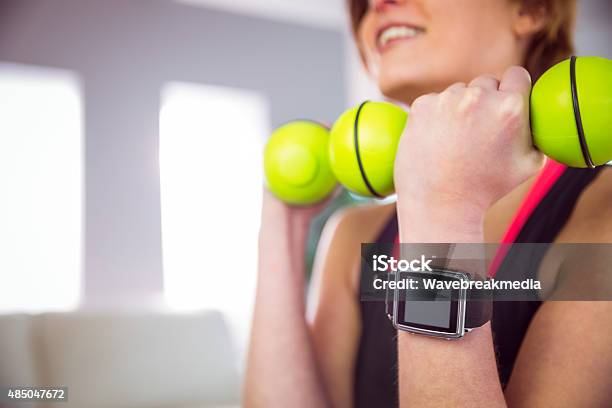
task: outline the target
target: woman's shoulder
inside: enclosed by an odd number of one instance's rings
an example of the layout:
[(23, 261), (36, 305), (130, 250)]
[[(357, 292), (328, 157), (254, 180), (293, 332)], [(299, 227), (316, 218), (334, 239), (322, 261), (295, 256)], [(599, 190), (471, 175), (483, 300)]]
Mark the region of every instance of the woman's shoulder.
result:
[(338, 211), (330, 217), (324, 229), (324, 233), (337, 240), (358, 241), (359, 245), (363, 242), (371, 242), (388, 221), (395, 212), (395, 203), (382, 205), (378, 204), (367, 204), (357, 205), (345, 208)]
[(596, 178), (585, 188), (577, 202), (568, 222), (559, 235), (557, 241), (562, 242), (612, 243), (612, 166), (602, 169)]
[(332, 276), (326, 278), (348, 280), (352, 284), (354, 280), (352, 274), (360, 258), (361, 243), (373, 242), (388, 220), (395, 212), (395, 204), (382, 205), (364, 204), (349, 207), (338, 211), (330, 217), (324, 228), (320, 239), (315, 260), (315, 268), (320, 273), (333, 272)]

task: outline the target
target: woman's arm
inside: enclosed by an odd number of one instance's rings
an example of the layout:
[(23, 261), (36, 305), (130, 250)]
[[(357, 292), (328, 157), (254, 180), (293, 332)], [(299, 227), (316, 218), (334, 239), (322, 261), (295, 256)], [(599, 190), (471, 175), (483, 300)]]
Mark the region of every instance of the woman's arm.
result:
[(302, 208), (286, 206), (266, 191), (264, 197), (259, 246), (259, 267), (255, 306), (244, 391), (244, 406), (251, 407), (324, 407), (329, 405), (316, 361), (314, 349), (305, 317), (304, 253), (309, 223), (313, 215), (319, 210), (315, 207)]
[(510, 380), (506, 389), (506, 398), (510, 407), (547, 407), (556, 406), (579, 407), (602, 407), (611, 405), (612, 367), (612, 301), (550, 301), (541, 306), (536, 314), (525, 337)]
[[(483, 227), (485, 213), (492, 204), (537, 172), (543, 164), (543, 156), (533, 149), (530, 138), (527, 106), (531, 86), (528, 73), (523, 68), (512, 68), (505, 72), (502, 82), (490, 77), (480, 77), (468, 84), (456, 84), (439, 94), (430, 94), (416, 100), (412, 107), (411, 116), (406, 129), (407, 136), (401, 139), (395, 166), (395, 182), (398, 194), (398, 211), (401, 242), (424, 243), (483, 243)], [(402, 406), (463, 406), (486, 407), (504, 406), (505, 402), (498, 376), (490, 326), (486, 324), (459, 340), (447, 341), (401, 332), (398, 336), (400, 402)]]
[(353, 373), (360, 329), (358, 301), (355, 285), (351, 278), (358, 258), (354, 256), (359, 249), (359, 243), (351, 248), (350, 242), (355, 240), (350, 238), (350, 233), (352, 221), (349, 215), (353, 210), (347, 210), (333, 217), (326, 226), (321, 238), (313, 275), (312, 296), (309, 300), (312, 337), (317, 358), (332, 406), (337, 408), (353, 406)]
[[(401, 331), (398, 332), (398, 347), (400, 402), (401, 407), (505, 407), (504, 397), (499, 380), (490, 324), (488, 323), (483, 326), (473, 330), (464, 337), (457, 340), (443, 340)], [(451, 219), (459, 208), (457, 205), (445, 213), (440, 212), (432, 219), (419, 216), (423, 212), (415, 211), (416, 219), (411, 211), (400, 212), (401, 237), (403, 242), (457, 242), (466, 243), (483, 242), (482, 222), (474, 223), (457, 217), (450, 228), (443, 227), (434, 220), (438, 218)], [(471, 270), (472, 273), (479, 274), (483, 272)]]
[(306, 236), (311, 217), (322, 205), (312, 208), (288, 207), (266, 193), (260, 238), (260, 265), (256, 304), (244, 397), (246, 406), (317, 406), (353, 407), (353, 376), (360, 331), (358, 296), (359, 253), (361, 242), (371, 240), (394, 211), (394, 206), (365, 206), (346, 209), (334, 215), (326, 224), (321, 237), (313, 271), (309, 303), (311, 320), (308, 324), (304, 308), (304, 252)]
[[(608, 186), (602, 193), (601, 188), (589, 189), (581, 201), (586, 207), (579, 205), (564, 232), (565, 238), (577, 241), (597, 243), (582, 245), (560, 245), (556, 255), (564, 258), (557, 273), (554, 295), (554, 299), (568, 299), (564, 301), (547, 301), (539, 309), (532, 321), (523, 342), (505, 393), (509, 405), (513, 407), (547, 407), (551, 406), (596, 407), (609, 406), (612, 402), (612, 320), (612, 275), (610, 268), (612, 264), (612, 208), (609, 204), (611, 196)], [(602, 178), (595, 183), (601, 184), (610, 182)]]
[(337, 408), (354, 406), (354, 377), (361, 327), (359, 304), (359, 275), (361, 242), (371, 242), (387, 220), (394, 214), (395, 206), (360, 206), (346, 209), (333, 216), (327, 223), (321, 238), (314, 269), (310, 303), (312, 315), (311, 319), (312, 337), (322, 374), (332, 405)]

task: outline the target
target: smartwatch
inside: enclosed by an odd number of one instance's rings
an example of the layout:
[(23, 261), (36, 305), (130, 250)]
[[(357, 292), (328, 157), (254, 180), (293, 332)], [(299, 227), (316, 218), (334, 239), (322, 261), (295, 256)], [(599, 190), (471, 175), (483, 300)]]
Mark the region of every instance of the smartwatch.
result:
[[(399, 330), (435, 337), (449, 339), (461, 338), (468, 332), (483, 325), (491, 319), (492, 302), (486, 291), (474, 287), (471, 275), (465, 272), (446, 269), (432, 268), (432, 271), (412, 272), (397, 272), (389, 274), (389, 280), (395, 280), (396, 285), (391, 290), (387, 285), (386, 300), (386, 313), (395, 328)], [(398, 284), (403, 280), (404, 286)]]

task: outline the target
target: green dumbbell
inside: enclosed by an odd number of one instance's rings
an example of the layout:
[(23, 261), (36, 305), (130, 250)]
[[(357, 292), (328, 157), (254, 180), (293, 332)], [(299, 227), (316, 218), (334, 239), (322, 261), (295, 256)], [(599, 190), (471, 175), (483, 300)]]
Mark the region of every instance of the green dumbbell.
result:
[(337, 183), (330, 166), (329, 155), (329, 130), (324, 126), (316, 122), (301, 120), (288, 123), (275, 130), (266, 144), (264, 155), (264, 170), (267, 186), (276, 196), (287, 203), (301, 205), (313, 204), (321, 200), (331, 193)]
[[(326, 128), (313, 122), (303, 121), (292, 122), (276, 130), (266, 146), (264, 164), (268, 187), (280, 199), (293, 204), (310, 204), (321, 200), (333, 190), (337, 180), (351, 191), (364, 196), (384, 197), (394, 193), (393, 166), (398, 144), (409, 115), (397, 105), (384, 102), (365, 102), (341, 114), (329, 133)], [(612, 161), (612, 60), (595, 57), (573, 57), (556, 65), (543, 74), (533, 87), (530, 104), (532, 133), (535, 146), (546, 155), (571, 167), (594, 167)]]
[(394, 162), (399, 141), (408, 117), (407, 112), (398, 106), (387, 102), (364, 102), (358, 106), (350, 109), (341, 115), (332, 127), (329, 153), (333, 172), (341, 184), (353, 192), (363, 196), (386, 197), (394, 192), (393, 175)]
[(532, 133), (535, 146), (547, 156), (571, 167), (593, 167), (605, 164), (612, 160), (612, 60), (596, 57), (573, 57), (557, 64), (544, 73), (532, 89), (530, 104)]
[[(559, 63), (544, 73), (532, 89), (530, 105), (532, 130), (534, 145), (547, 156), (571, 167), (594, 167), (612, 161), (612, 60), (595, 57), (573, 57)], [(331, 129), (330, 154), (332, 169), (340, 182), (351, 191), (366, 196), (383, 197), (393, 193), (393, 164), (398, 144), (407, 119), (407, 113), (395, 105), (384, 102), (366, 102), (343, 113)]]

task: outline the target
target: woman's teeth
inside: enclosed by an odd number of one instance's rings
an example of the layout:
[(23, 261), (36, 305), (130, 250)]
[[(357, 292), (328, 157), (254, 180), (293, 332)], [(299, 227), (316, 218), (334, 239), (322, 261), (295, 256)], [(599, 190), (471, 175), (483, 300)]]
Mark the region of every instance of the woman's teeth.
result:
[(416, 36), (422, 32), (422, 30), (416, 28), (405, 26), (392, 26), (383, 31), (380, 35), (378, 41), (378, 46), (383, 47), (392, 40), (408, 38), (412, 38)]

